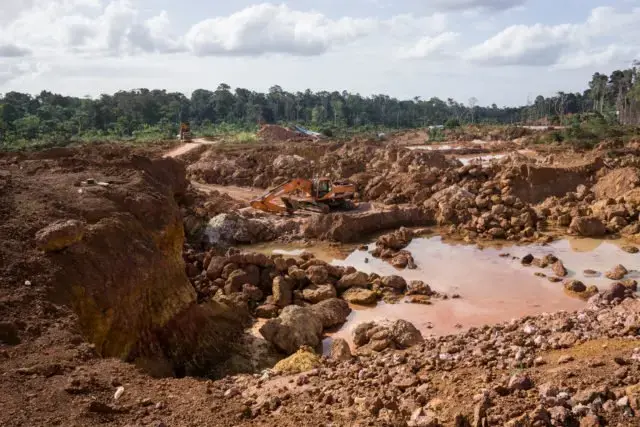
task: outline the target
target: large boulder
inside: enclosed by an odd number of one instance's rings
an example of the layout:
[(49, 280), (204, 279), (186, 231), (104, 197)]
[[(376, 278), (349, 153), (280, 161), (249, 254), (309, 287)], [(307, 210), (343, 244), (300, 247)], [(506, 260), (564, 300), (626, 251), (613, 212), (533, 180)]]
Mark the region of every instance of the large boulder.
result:
[(366, 288), (369, 283), (369, 277), (366, 273), (358, 271), (354, 273), (344, 275), (337, 283), (336, 286), (338, 290), (345, 290), (354, 287)]
[(345, 361), (349, 360), (353, 357), (350, 349), (349, 345), (346, 340), (339, 338), (332, 340), (330, 355), (331, 359), (337, 361)]
[(424, 339), (418, 329), (412, 324), (404, 320), (398, 320), (393, 322), (387, 321), (362, 323), (356, 327), (353, 333), (353, 339), (356, 347), (367, 347), (367, 350), (381, 351), (387, 348), (405, 349), (416, 345), (422, 343)]
[(40, 230), (36, 234), (36, 246), (41, 250), (46, 252), (57, 251), (64, 249), (82, 240), (85, 230), (84, 224), (77, 220), (64, 220), (55, 222)]
[(317, 285), (313, 284), (303, 289), (302, 293), (304, 300), (313, 303), (317, 303), (329, 299), (337, 297), (336, 290), (334, 286), (330, 284)]
[(413, 237), (413, 233), (411, 230), (404, 227), (401, 227), (400, 229), (390, 233), (382, 235), (378, 238), (376, 242), (376, 246), (383, 248), (397, 251), (405, 248), (412, 241)]
[(277, 157), (273, 162), (273, 167), (281, 171), (286, 171), (291, 170), (295, 171), (307, 168), (309, 166), (309, 162), (303, 157), (296, 155), (286, 155), (282, 154)]
[(565, 290), (576, 293), (580, 293), (586, 291), (587, 287), (581, 281), (577, 280), (568, 280), (570, 281), (566, 281), (563, 285), (565, 289)]
[(202, 240), (207, 245), (225, 247), (229, 245), (248, 243), (253, 243), (272, 240), (277, 236), (269, 222), (260, 219), (252, 218), (246, 218), (235, 213), (223, 213), (212, 218), (204, 229)]
[(292, 304), (293, 298), (293, 284), (291, 280), (287, 277), (281, 276), (276, 276), (273, 280), (272, 288), (272, 292), (275, 304), (280, 307), (285, 307)]
[(436, 193), (432, 196), (432, 200), (436, 201), (441, 209), (449, 205), (454, 203), (458, 203), (462, 201), (471, 201), (475, 199), (473, 194), (457, 185), (453, 185)]
[(225, 288), (225, 292), (228, 296), (230, 293), (241, 292), (243, 288), (243, 285), (248, 284), (255, 286), (259, 283), (255, 282), (251, 284), (252, 278), (248, 273), (241, 269), (237, 269), (232, 271), (226, 281)]
[(304, 227), (303, 232), (305, 237), (338, 241), (347, 243), (361, 240), (363, 236), (382, 230), (397, 228), (403, 226), (427, 226), (435, 224), (435, 216), (433, 211), (415, 206), (400, 206), (394, 205), (390, 207), (372, 209), (367, 211), (354, 213), (337, 213), (314, 216)]
[(587, 237), (595, 237), (604, 236), (606, 233), (606, 228), (602, 221), (596, 218), (592, 217), (575, 217), (572, 221), (569, 227), (569, 230), (574, 233)]
[(345, 322), (351, 311), (351, 309), (345, 301), (337, 298), (332, 298), (313, 305), (307, 309), (314, 314), (321, 322), (324, 328), (330, 328), (341, 325)]
[(302, 346), (308, 346), (314, 349), (320, 344), (323, 330), (323, 324), (319, 317), (313, 311), (308, 308), (290, 305), (284, 308), (278, 318), (269, 320), (259, 329), (260, 334), (268, 341), (272, 343), (278, 350), (288, 354), (294, 354)]
[(406, 295), (421, 295), (430, 296), (434, 294), (430, 286), (422, 281), (414, 280), (415, 281), (410, 281), (407, 287)]
[(633, 291), (630, 290), (621, 283), (616, 282), (611, 284), (610, 288), (604, 293), (604, 298), (610, 301), (617, 298), (620, 299), (624, 299), (627, 294), (633, 294)]
[(353, 304), (360, 305), (372, 305), (376, 303), (377, 299), (376, 293), (370, 290), (361, 288), (350, 288), (342, 294), (342, 298), (348, 302)]
[(418, 329), (411, 323), (405, 320), (400, 319), (393, 323), (391, 327), (391, 336), (397, 347), (402, 349), (411, 347), (418, 344), (422, 343), (424, 340)]
[(395, 289), (393, 290), (403, 291), (407, 288), (407, 284), (405, 279), (400, 276), (394, 275), (382, 277), (381, 282), (384, 287)]
[(624, 278), (624, 276), (628, 274), (628, 270), (622, 265), (618, 264), (610, 270), (605, 273), (606, 277), (612, 280), (620, 280)]
[(306, 271), (306, 275), (311, 283), (316, 284), (320, 284), (327, 283), (328, 277), (329, 276), (328, 269), (323, 265), (311, 265)]
[(315, 353), (312, 349), (304, 346), (292, 355), (280, 361), (274, 366), (273, 371), (277, 373), (288, 374), (295, 374), (309, 371), (320, 366), (321, 362), (320, 356)]
[(561, 260), (557, 260), (552, 266), (552, 269), (555, 275), (559, 277), (563, 277), (567, 276), (568, 273), (564, 265)]
[(211, 280), (215, 280), (221, 277), (223, 270), (225, 266), (228, 262), (228, 258), (221, 256), (213, 256), (210, 261), (208, 266), (206, 272), (207, 277)]

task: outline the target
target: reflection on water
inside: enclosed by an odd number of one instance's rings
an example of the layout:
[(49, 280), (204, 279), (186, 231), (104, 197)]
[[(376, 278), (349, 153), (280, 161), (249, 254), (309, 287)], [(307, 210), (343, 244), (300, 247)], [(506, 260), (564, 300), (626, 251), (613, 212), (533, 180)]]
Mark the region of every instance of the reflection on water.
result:
[(290, 257), (299, 257), (305, 252), (313, 254), (316, 258), (330, 263), (336, 260), (343, 260), (356, 249), (356, 245), (335, 245), (324, 242), (314, 243), (312, 246), (301, 243), (282, 244), (282, 243), (269, 242), (245, 246), (245, 249), (255, 252), (267, 254), (278, 254)]
[[(468, 165), (472, 163), (477, 164), (486, 165), (490, 164), (492, 160), (499, 160), (506, 157), (510, 153), (495, 153), (493, 154), (484, 154), (480, 155), (476, 154), (456, 156), (454, 157), (457, 159), (464, 165)], [(534, 156), (537, 154), (531, 150), (524, 149), (522, 150), (517, 150), (518, 154), (529, 156)]]
[[(364, 321), (384, 319), (405, 319), (415, 324), (425, 336), (454, 333), (460, 330), (489, 323), (496, 323), (524, 316), (563, 310), (575, 310), (584, 306), (584, 302), (566, 295), (563, 291), (562, 283), (551, 283), (545, 278), (534, 276), (535, 271), (552, 276), (551, 268), (523, 267), (518, 259), (529, 253), (539, 257), (552, 253), (562, 260), (569, 273), (568, 279), (578, 279), (586, 284), (605, 288), (612, 282), (603, 276), (592, 278), (583, 275), (585, 268), (605, 272), (617, 264), (623, 264), (630, 270), (634, 269), (640, 259), (640, 255), (628, 254), (620, 249), (621, 242), (590, 239), (572, 239), (560, 240), (547, 245), (512, 246), (480, 248), (470, 245), (444, 243), (440, 237), (414, 239), (407, 249), (412, 252), (418, 266), (418, 270), (407, 270), (399, 271), (389, 264), (373, 257), (365, 251), (352, 251), (345, 257), (335, 255), (331, 262), (337, 265), (354, 266), (357, 270), (384, 275), (398, 274), (409, 280), (422, 280), (427, 283), (436, 291), (449, 294), (460, 294), (463, 299), (436, 300), (429, 306), (405, 303), (391, 304), (380, 303), (374, 308), (355, 307), (346, 324), (330, 336), (350, 339), (352, 328)], [(316, 246), (304, 249), (327, 261), (334, 255), (342, 253), (339, 248)], [(639, 278), (640, 274), (632, 270), (628, 277)], [(510, 257), (500, 257), (505, 253), (509, 253)], [(262, 250), (274, 250), (273, 246)], [(293, 255), (299, 252), (287, 252)]]

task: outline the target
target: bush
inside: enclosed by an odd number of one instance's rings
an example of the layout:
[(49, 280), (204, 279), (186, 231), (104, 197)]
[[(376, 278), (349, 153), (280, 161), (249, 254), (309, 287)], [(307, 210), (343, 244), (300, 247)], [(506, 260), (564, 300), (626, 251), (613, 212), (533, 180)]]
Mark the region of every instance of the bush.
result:
[(326, 128), (320, 131), (321, 134), (329, 138), (332, 138), (334, 135), (333, 130), (329, 128)]
[(427, 144), (430, 144), (436, 142), (440, 142), (444, 140), (445, 139), (445, 135), (442, 129), (436, 128), (430, 128), (428, 132), (428, 139)]
[(233, 136), (234, 141), (238, 143), (252, 143), (257, 141), (257, 136), (255, 133), (249, 132), (239, 132)]
[(444, 123), (445, 128), (450, 129), (452, 129), (460, 127), (461, 125), (460, 121), (457, 119), (449, 119)]

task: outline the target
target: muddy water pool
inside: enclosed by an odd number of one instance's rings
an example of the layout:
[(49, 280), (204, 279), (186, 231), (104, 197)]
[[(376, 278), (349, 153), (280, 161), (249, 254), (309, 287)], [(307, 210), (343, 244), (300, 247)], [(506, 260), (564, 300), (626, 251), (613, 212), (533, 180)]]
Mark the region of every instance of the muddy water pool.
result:
[[(474, 163), (484, 165), (488, 165), (494, 160), (499, 160), (505, 158), (509, 153), (502, 152), (504, 153), (480, 154), (482, 155), (476, 154), (453, 156), (453, 157), (460, 161), (464, 165), (468, 165)], [(536, 156), (536, 152), (529, 150), (517, 150), (516, 152), (519, 154), (534, 157)]]
[[(569, 273), (567, 279), (578, 279), (587, 284), (605, 288), (612, 282), (604, 277), (604, 273), (617, 264), (622, 264), (632, 272), (626, 277), (640, 279), (640, 254), (629, 254), (620, 249), (624, 242), (589, 239), (564, 239), (545, 245), (512, 246), (479, 248), (478, 246), (445, 242), (440, 236), (414, 239), (407, 249), (414, 255), (418, 269), (401, 271), (381, 260), (373, 258), (368, 252), (355, 250), (353, 246), (341, 247), (322, 245), (307, 247), (270, 244), (251, 248), (267, 253), (279, 253), (292, 256), (299, 255), (304, 249), (319, 258), (336, 265), (352, 266), (361, 271), (383, 275), (401, 275), (407, 280), (422, 280), (437, 292), (460, 295), (461, 299), (433, 300), (432, 306), (402, 302), (395, 304), (380, 302), (374, 307), (354, 307), (345, 325), (330, 335), (325, 344), (325, 350), (333, 337), (338, 337), (350, 340), (351, 332), (356, 325), (365, 321), (385, 319), (405, 319), (417, 326), (425, 336), (454, 333), (471, 327), (500, 322), (523, 316), (563, 310), (578, 310), (586, 303), (564, 294), (562, 283), (551, 283), (545, 278), (534, 276), (536, 272), (552, 275), (551, 268), (523, 267), (518, 259), (529, 253), (539, 257), (552, 253), (562, 260)], [(602, 273), (597, 277), (586, 277), (583, 272), (587, 268)]]

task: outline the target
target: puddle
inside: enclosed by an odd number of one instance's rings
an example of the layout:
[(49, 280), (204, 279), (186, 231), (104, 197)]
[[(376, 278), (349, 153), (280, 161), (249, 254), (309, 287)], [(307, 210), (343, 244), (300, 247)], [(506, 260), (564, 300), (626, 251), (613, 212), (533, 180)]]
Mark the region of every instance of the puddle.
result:
[(445, 145), (436, 144), (432, 145), (425, 145), (413, 146), (409, 146), (405, 147), (411, 150), (419, 150), (436, 151), (457, 150), (461, 150), (465, 148), (466, 147), (459, 146)]
[[(628, 254), (620, 249), (622, 242), (591, 239), (572, 239), (560, 240), (547, 245), (539, 245), (492, 247), (481, 249), (476, 246), (443, 242), (440, 236), (415, 239), (407, 249), (411, 251), (419, 269), (398, 271), (389, 264), (373, 257), (366, 251), (352, 251), (353, 247), (339, 248), (322, 245), (304, 248), (318, 257), (337, 265), (353, 266), (357, 269), (369, 273), (374, 272), (381, 275), (401, 275), (407, 280), (422, 280), (438, 292), (461, 295), (462, 299), (434, 300), (432, 306), (405, 303), (389, 304), (380, 301), (376, 307), (362, 307), (354, 306), (346, 324), (339, 330), (331, 334), (324, 344), (327, 351), (332, 338), (340, 337), (351, 341), (351, 332), (356, 325), (365, 321), (385, 319), (406, 319), (420, 329), (424, 336), (449, 334), (486, 324), (497, 323), (524, 316), (564, 310), (578, 310), (586, 304), (582, 301), (568, 296), (564, 293), (562, 283), (551, 283), (547, 279), (534, 276), (535, 271), (551, 275), (551, 268), (524, 267), (516, 257), (521, 257), (529, 253), (539, 257), (552, 253), (562, 260), (569, 273), (568, 279), (578, 279), (589, 285), (595, 285), (603, 289), (613, 282), (603, 276), (593, 278), (585, 277), (582, 270), (592, 269), (603, 273), (619, 263), (631, 270), (639, 266), (640, 255)], [(272, 245), (259, 248), (268, 253), (278, 250), (290, 255), (299, 254), (302, 248), (285, 248)], [(640, 279), (640, 273), (633, 271), (626, 277)], [(512, 257), (499, 257), (503, 253), (509, 253)]]
[[(478, 154), (455, 156), (454, 158), (458, 160), (464, 165), (468, 165), (472, 163), (478, 163), (482, 165), (490, 164), (492, 160), (498, 160), (505, 157), (510, 153), (493, 153), (495, 154), (490, 154), (476, 155)], [(517, 150), (517, 153), (528, 156), (534, 156), (536, 155), (535, 151), (523, 149), (525, 150)]]
[(273, 254), (278, 254), (291, 257), (298, 257), (304, 252), (312, 253), (316, 258), (329, 263), (332, 263), (337, 260), (345, 260), (352, 252), (356, 250), (357, 245), (340, 245), (336, 246), (323, 242), (319, 242), (309, 246), (299, 243), (286, 244), (270, 242), (263, 243), (250, 245), (243, 248), (254, 252), (263, 253), (268, 255)]
[(455, 157), (464, 165), (468, 165), (472, 163), (479, 163), (483, 165), (489, 164), (493, 160), (498, 160), (506, 157), (507, 153), (502, 153), (500, 154), (491, 154), (479, 156), (475, 155), (469, 156), (465, 156)]

